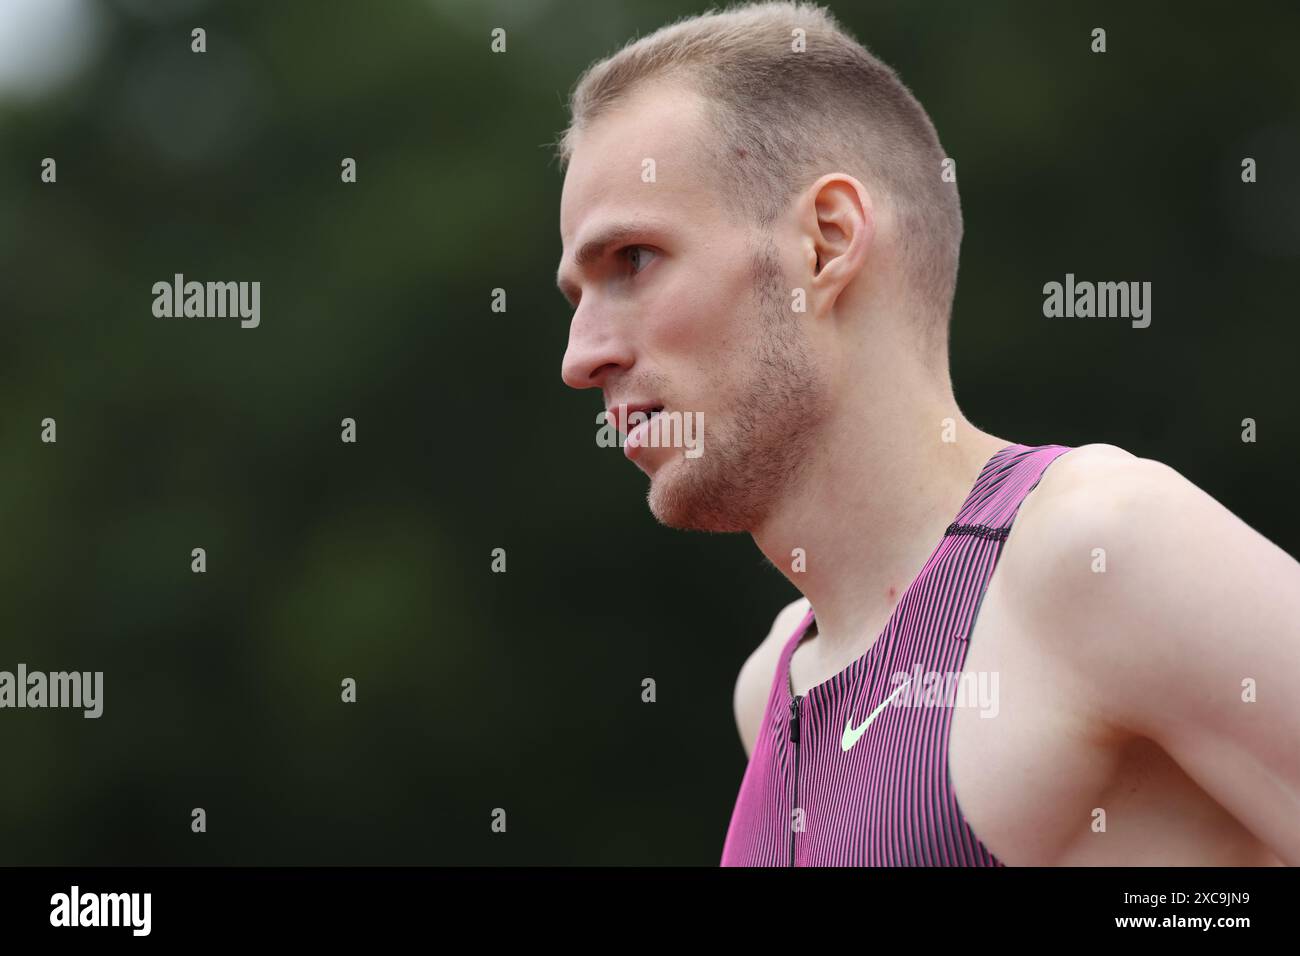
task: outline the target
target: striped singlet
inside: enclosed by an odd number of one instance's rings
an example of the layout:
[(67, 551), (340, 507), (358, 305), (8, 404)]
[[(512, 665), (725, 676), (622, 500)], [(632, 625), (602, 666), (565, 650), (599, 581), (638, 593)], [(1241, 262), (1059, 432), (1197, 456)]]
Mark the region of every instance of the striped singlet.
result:
[(1035, 487), (1049, 464), (1070, 448), (1062, 445), (1029, 446), (1017, 444), (1000, 449), (985, 465), (967, 499), (915, 580), (906, 589), (877, 640), (849, 666), (796, 698), (788, 675), (791, 656), (815, 617), (811, 610), (785, 644), (771, 686), (763, 721), (734, 806), (721, 858), (722, 866), (1003, 866), (970, 828), (956, 801), (948, 765), (948, 742), (958, 684), (967, 685), (959, 702), (976, 707), (969, 676), (959, 681), (978, 608), (1022, 499)]

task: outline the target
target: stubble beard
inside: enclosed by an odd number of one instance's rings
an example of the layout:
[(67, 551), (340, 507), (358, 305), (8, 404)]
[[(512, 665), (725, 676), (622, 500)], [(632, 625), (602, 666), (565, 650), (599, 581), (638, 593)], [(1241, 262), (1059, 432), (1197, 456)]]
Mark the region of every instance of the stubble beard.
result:
[(722, 425), (711, 427), (701, 455), (693, 459), (679, 453), (656, 474), (646, 497), (656, 520), (675, 529), (720, 532), (752, 532), (763, 524), (779, 500), (796, 491), (828, 406), (827, 389), (812, 359), (797, 318), (786, 305), (779, 263), (770, 240), (752, 262), (758, 329), (751, 355), (738, 371), (736, 396)]

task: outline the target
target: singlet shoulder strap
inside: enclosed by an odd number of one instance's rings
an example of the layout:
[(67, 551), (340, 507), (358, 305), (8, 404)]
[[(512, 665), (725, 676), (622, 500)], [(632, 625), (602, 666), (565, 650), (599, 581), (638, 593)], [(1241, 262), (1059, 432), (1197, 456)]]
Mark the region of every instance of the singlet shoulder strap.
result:
[(956, 519), (947, 529), (946, 536), (971, 536), (1000, 541), (1005, 540), (1023, 500), (1038, 484), (1048, 466), (1058, 457), (1072, 448), (1064, 445), (1048, 445), (1036, 446), (1016, 445), (1001, 455), (981, 477)]
[(982, 478), (956, 520), (947, 529), (941, 551), (947, 556), (954, 552), (965, 553), (964, 563), (975, 569), (975, 577), (967, 584), (976, 596), (973, 602), (960, 602), (948, 622), (952, 638), (968, 641), (1013, 522), (1024, 499), (1038, 484), (1048, 466), (1071, 448), (1063, 445), (1021, 446), (1000, 457)]

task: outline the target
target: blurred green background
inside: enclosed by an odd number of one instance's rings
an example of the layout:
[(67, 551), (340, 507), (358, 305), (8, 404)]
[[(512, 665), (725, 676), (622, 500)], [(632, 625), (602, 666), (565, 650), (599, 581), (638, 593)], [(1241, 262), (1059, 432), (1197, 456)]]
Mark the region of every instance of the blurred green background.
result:
[[(735, 673), (793, 592), (746, 537), (685, 534), (659, 528), (645, 507), (643, 475), (593, 439), (600, 395), (566, 390), (559, 377), (570, 312), (554, 286), (561, 177), (547, 145), (565, 124), (564, 96), (586, 63), (702, 5), (679, 2), (0, 2), (0, 669), (104, 670), (104, 717), (85, 721), (77, 711), (0, 710), (0, 864), (716, 864), (745, 762), (731, 712)], [(891, 2), (830, 5), (914, 89), (956, 160), (967, 226), (952, 341), (957, 398), (979, 426), (1025, 444), (1108, 442), (1171, 464), (1289, 552), (1297, 553), (1296, 265), (1300, 252), (1300, 74), (1293, 51), (1300, 10), (1290, 6)], [(1069, 272), (1082, 278), (1153, 281), (1153, 325), (1042, 318), (1042, 285)], [(151, 285), (178, 272), (197, 280), (260, 280), (262, 323), (153, 317)], [(1108, 53), (1088, 51), (1094, 26), (1108, 29)], [(190, 573), (191, 548), (207, 548), (207, 574)], [(339, 442), (341, 418), (357, 419), (358, 443)], [(358, 183), (340, 183), (341, 158), (357, 159)], [(191, 808), (207, 809), (208, 833), (190, 833)], [(57, 159), (58, 184), (40, 183), (42, 158)], [(58, 444), (40, 443), (42, 418), (57, 419)], [(1259, 182), (1241, 183), (1242, 157), (1258, 160)], [(339, 682), (357, 679), (358, 703), (341, 704)], [(194, 26), (207, 29), (207, 54), (189, 52)], [(1258, 443), (1241, 443), (1242, 418), (1258, 420)], [(490, 573), (495, 547), (508, 549), (508, 573)], [(489, 50), (492, 28), (507, 29), (507, 53)], [(639, 700), (645, 676), (658, 681), (658, 703)], [(507, 810), (508, 833), (490, 832), (495, 807)], [(489, 310), (495, 287), (507, 289), (508, 312)]]

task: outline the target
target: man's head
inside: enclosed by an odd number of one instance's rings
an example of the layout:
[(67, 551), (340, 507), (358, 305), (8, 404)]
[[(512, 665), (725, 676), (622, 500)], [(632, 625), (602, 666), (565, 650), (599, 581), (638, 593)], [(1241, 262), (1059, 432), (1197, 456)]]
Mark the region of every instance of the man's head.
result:
[(651, 477), (650, 506), (671, 527), (755, 531), (781, 496), (795, 490), (806, 461), (846, 409), (845, 397), (883, 361), (912, 363), (947, 382), (947, 322), (955, 284), (962, 221), (954, 182), (943, 182), (943, 152), (927, 115), (890, 70), (844, 33), (825, 10), (801, 4), (761, 3), (682, 21), (635, 42), (584, 72), (571, 97), (572, 122), (560, 141), (560, 158), (567, 167), (561, 210), (561, 288), (575, 306), (562, 376), (573, 388), (601, 387), (607, 407), (645, 406), (701, 415), (707, 439), (702, 456), (689, 459), (680, 448), (640, 448), (636, 461)]

